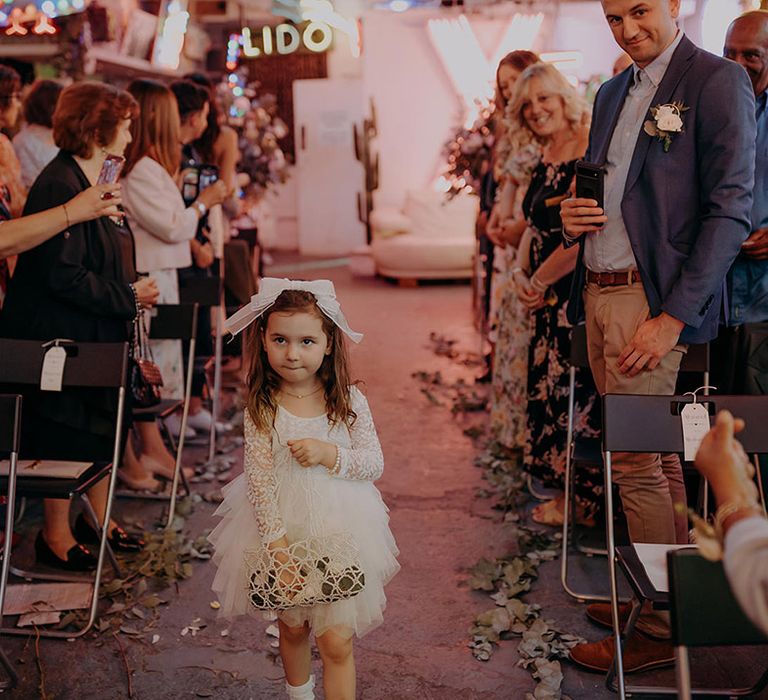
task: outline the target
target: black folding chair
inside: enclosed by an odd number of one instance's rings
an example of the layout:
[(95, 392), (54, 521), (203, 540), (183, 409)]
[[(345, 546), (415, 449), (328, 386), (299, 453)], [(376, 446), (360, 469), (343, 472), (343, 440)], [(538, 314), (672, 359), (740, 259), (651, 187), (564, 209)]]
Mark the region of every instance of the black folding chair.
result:
[[(644, 601), (649, 601), (656, 610), (669, 610), (669, 595), (648, 587), (648, 580), (633, 547), (616, 547), (613, 518), (614, 512), (612, 490), (612, 452), (640, 452), (681, 453), (684, 447), (680, 415), (681, 407), (694, 401), (690, 395), (678, 396), (608, 395), (603, 400), (603, 444), (605, 471), (606, 531), (608, 551), (613, 554), (608, 557), (611, 595), (611, 606), (616, 653), (613, 667), (606, 676), (606, 684), (611, 690), (616, 689), (622, 699), (629, 695), (675, 694), (677, 689), (642, 686), (626, 686), (624, 677), (618, 600), (617, 564), (622, 568), (640, 605), (634, 605), (624, 631), (624, 636), (630, 636)], [(758, 455), (768, 453), (768, 433), (765, 429), (765, 417), (768, 413), (768, 396), (711, 396), (699, 398), (700, 403), (706, 404), (712, 417), (723, 408), (746, 421), (746, 428), (738, 437), (746, 452), (757, 462)], [(757, 469), (759, 488), (764, 511), (766, 501)]]
[(211, 396), (211, 408), (212, 420), (208, 443), (209, 447), (208, 462), (212, 461), (215, 453), (216, 439), (216, 423), (219, 412), (219, 396), (221, 384), (221, 372), (223, 353), (222, 332), (224, 317), (223, 261), (220, 261), (220, 272), (219, 276), (189, 278), (181, 281), (179, 290), (181, 303), (193, 303), (198, 304), (202, 313), (210, 313), (210, 309), (217, 309), (217, 321), (215, 329), (214, 346), (214, 380), (213, 387), (208, 386)]
[[(16, 495), (25, 497), (62, 499), (70, 500), (75, 496), (79, 497), (92, 522), (96, 523), (99, 539), (97, 565), (90, 584), (92, 592), (88, 619), (85, 625), (76, 632), (42, 629), (38, 631), (42, 636), (66, 638), (83, 636), (92, 627), (97, 611), (99, 586), (101, 581), (105, 556), (109, 557), (116, 574), (121, 577), (121, 572), (106, 537), (106, 528), (110, 519), (117, 469), (120, 463), (128, 353), (128, 343), (76, 343), (68, 341), (53, 341), (66, 349), (67, 357), (62, 380), (62, 392), (74, 388), (107, 388), (115, 390), (117, 413), (111, 459), (76, 464), (70, 476), (52, 478), (37, 475), (33, 470), (25, 471), (15, 479)], [(32, 340), (0, 339), (0, 384), (39, 386), (44, 357), (51, 344)], [(3, 564), (1, 585), (5, 588), (9, 571), (23, 578), (53, 581), (67, 581), (88, 582), (83, 576), (26, 571), (10, 566), (10, 537), (6, 536), (6, 558)], [(99, 522), (87, 496), (87, 490), (107, 476), (109, 480), (106, 510), (103, 522)], [(0, 477), (0, 489), (11, 490), (13, 480), (10, 472)], [(0, 631), (8, 634), (29, 635), (35, 632), (19, 628), (2, 627)], [(60, 459), (66, 461), (72, 445), (61, 445)], [(12, 526), (12, 520), (6, 519), (6, 530)], [(35, 454), (23, 454), (23, 458), (34, 458)]]
[[(0, 457), (9, 459), (9, 473), (7, 481), (8, 486), (6, 494), (7, 504), (4, 532), (4, 538), (2, 569), (0, 575), (0, 621), (4, 608), (12, 545), (18, 457), (20, 438), (20, 428), (22, 400), (20, 395), (0, 395)], [(7, 678), (0, 683), (0, 691), (15, 687), (18, 681), (18, 677), (13, 666), (2, 649), (0, 649), (0, 664), (6, 670)]]
[(169, 509), (166, 528), (172, 524), (178, 492), (179, 481), (181, 480), (185, 493), (190, 494), (190, 488), (182, 468), (182, 461), (191, 392), (197, 333), (198, 303), (172, 305), (156, 305), (150, 312), (149, 338), (155, 340), (179, 340), (188, 343), (187, 368), (184, 386), (184, 397), (165, 399), (156, 407), (133, 409), (134, 419), (163, 419), (182, 407), (182, 417), (178, 443), (173, 442), (173, 437), (168, 434), (175, 451), (175, 466), (170, 495), (138, 492), (122, 489), (117, 492), (118, 496), (123, 497), (165, 500), (169, 500)]
[[(574, 531), (575, 493), (574, 486), (577, 466), (603, 468), (603, 460), (601, 442), (599, 438), (574, 440), (573, 429), (575, 410), (575, 389), (576, 373), (578, 369), (589, 369), (587, 346), (586, 327), (582, 325), (573, 328), (569, 372), (570, 377), (566, 461), (564, 479), (564, 508), (561, 553), (561, 585), (566, 593), (580, 602), (610, 602), (610, 596), (593, 591), (576, 591), (569, 580), (569, 561), (573, 543), (577, 550), (589, 556), (597, 555), (606, 556), (608, 551), (602, 545), (592, 546), (574, 543)], [(681, 361), (680, 374), (701, 374), (702, 385), (706, 387), (709, 382), (709, 344), (691, 345)], [(707, 492), (706, 483), (702, 480), (703, 487), (700, 498), (705, 516), (707, 512)], [(702, 395), (707, 395), (709, 390), (705, 390)]]
[(671, 611), (672, 640), (676, 650), (676, 662), (677, 696), (683, 700), (689, 700), (694, 695), (725, 695), (729, 697), (738, 697), (756, 694), (768, 685), (768, 667), (752, 687), (745, 688), (692, 688), (688, 654), (688, 647), (762, 645), (768, 644), (768, 636), (754, 626), (741, 609), (731, 590), (721, 562), (712, 562), (705, 559), (694, 549), (685, 549), (667, 553)]

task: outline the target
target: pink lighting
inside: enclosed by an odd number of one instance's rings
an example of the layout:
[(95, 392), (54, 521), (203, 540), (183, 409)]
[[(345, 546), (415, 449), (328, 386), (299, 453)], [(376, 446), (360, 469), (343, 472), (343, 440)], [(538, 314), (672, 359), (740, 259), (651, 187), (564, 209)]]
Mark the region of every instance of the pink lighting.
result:
[(493, 55), (489, 59), (484, 52), (467, 17), (462, 15), (455, 19), (438, 19), (430, 20), (427, 27), (430, 38), (463, 104), (465, 125), (470, 126), (477, 118), (481, 109), (494, 97), (495, 71), (501, 57), (512, 50), (532, 48), (540, 31), (544, 16), (540, 13), (535, 15), (515, 14), (510, 20), (507, 28)]

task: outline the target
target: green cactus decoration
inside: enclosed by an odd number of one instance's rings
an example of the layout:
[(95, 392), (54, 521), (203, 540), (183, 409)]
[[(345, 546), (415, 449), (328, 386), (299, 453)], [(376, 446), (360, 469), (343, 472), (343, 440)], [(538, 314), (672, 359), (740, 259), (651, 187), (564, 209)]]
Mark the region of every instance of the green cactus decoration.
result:
[(371, 117), (363, 120), (363, 128), (359, 129), (357, 124), (353, 124), (353, 138), (356, 158), (363, 165), (365, 180), (365, 194), (358, 192), (357, 197), (358, 216), (361, 223), (365, 224), (367, 244), (371, 244), (372, 236), (370, 214), (373, 208), (373, 192), (379, 187), (379, 154), (372, 152), (372, 142), (377, 133), (375, 106), (371, 98), (370, 105)]

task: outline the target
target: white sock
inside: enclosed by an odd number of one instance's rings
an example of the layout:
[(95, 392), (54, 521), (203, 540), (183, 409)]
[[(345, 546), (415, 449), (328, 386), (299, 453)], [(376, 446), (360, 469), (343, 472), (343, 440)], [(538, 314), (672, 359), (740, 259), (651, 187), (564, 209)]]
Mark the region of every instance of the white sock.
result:
[(315, 696), (313, 691), (315, 683), (315, 676), (311, 674), (309, 680), (304, 684), (300, 686), (292, 686), (286, 682), (286, 689), (289, 700), (314, 700)]

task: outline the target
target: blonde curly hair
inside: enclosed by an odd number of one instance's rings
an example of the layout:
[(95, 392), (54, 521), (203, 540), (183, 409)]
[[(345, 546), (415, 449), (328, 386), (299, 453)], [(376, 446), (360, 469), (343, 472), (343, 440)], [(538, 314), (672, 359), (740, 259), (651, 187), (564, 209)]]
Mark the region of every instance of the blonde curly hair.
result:
[(591, 112), (587, 103), (567, 80), (560, 71), (551, 64), (545, 63), (537, 63), (526, 69), (517, 80), (514, 92), (507, 106), (506, 117), (511, 132), (527, 132), (531, 137), (536, 138), (534, 134), (523, 115), (523, 107), (530, 98), (530, 84), (534, 79), (538, 79), (544, 89), (560, 97), (563, 103), (565, 117), (573, 130), (583, 127), (588, 127), (591, 121)]

